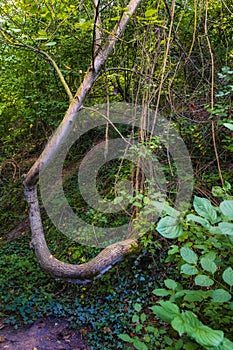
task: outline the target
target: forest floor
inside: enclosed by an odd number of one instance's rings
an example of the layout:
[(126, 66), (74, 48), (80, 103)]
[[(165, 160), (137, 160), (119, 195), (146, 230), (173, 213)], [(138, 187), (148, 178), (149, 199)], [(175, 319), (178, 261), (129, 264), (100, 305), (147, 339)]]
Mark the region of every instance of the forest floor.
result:
[(17, 330), (12, 327), (6, 326), (0, 329), (0, 349), (13, 350), (83, 350), (88, 350), (90, 349), (85, 342), (82, 336), (79, 332), (75, 330), (71, 330), (68, 326), (67, 321), (60, 319), (49, 318), (45, 319), (41, 319), (34, 322), (33, 325), (19, 327)]
[[(85, 342), (81, 333), (76, 330), (70, 329), (66, 320), (48, 317), (36, 320), (32, 325), (21, 326), (17, 329), (12, 326), (8, 326), (0, 321), (0, 350), (72, 350), (88, 350), (90, 349)], [(6, 236), (6, 240), (9, 241), (13, 240), (20, 236), (25, 230), (29, 229), (29, 222), (27, 218)]]

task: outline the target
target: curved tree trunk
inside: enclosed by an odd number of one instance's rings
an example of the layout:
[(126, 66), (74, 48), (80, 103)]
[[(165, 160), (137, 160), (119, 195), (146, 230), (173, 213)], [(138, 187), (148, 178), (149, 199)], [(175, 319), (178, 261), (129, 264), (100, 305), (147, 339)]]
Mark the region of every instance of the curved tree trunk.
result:
[(48, 249), (44, 235), (40, 212), (37, 195), (37, 189), (35, 185), (33, 187), (25, 189), (25, 195), (30, 208), (30, 222), (32, 234), (31, 246), (34, 250), (42, 269), (57, 279), (61, 279), (76, 283), (87, 283), (103, 275), (107, 271), (116, 263), (123, 259), (124, 256), (133, 252), (137, 246), (136, 240), (130, 239), (110, 245), (99, 253), (100, 254), (90, 261), (84, 264), (76, 265), (64, 263), (55, 258)]
[(103, 46), (98, 49), (95, 53), (95, 57), (82, 83), (78, 89), (72, 102), (71, 103), (65, 116), (54, 135), (48, 143), (41, 155), (24, 178), (25, 195), (30, 209), (30, 222), (32, 234), (32, 244), (41, 267), (47, 272), (56, 278), (78, 283), (87, 283), (99, 277), (125, 256), (131, 253), (137, 246), (137, 240), (130, 239), (110, 245), (92, 260), (84, 264), (76, 265), (64, 263), (58, 260), (50, 253), (45, 240), (37, 195), (37, 184), (40, 172), (47, 166), (62, 143), (64, 138), (69, 134), (77, 117), (78, 111), (82, 108), (82, 104), (87, 94), (98, 77), (104, 64), (118, 39), (123, 32), (130, 18), (135, 11), (141, 0), (131, 0), (127, 7), (128, 10), (123, 12), (122, 16)]

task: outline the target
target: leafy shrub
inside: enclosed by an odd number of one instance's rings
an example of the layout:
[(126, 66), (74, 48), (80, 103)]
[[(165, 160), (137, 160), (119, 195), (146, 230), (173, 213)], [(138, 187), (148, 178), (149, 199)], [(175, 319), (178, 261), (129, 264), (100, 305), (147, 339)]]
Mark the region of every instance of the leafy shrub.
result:
[[(233, 271), (231, 267), (233, 260), (231, 253), (233, 232), (233, 199), (224, 199), (218, 207), (213, 206), (210, 201), (204, 198), (194, 197), (193, 210), (186, 214), (178, 212), (166, 204), (164, 210), (168, 215), (161, 219), (157, 225), (157, 229), (163, 237), (178, 238), (178, 244), (170, 246), (166, 262), (176, 261), (178, 268), (176, 278), (179, 282), (172, 278), (168, 278), (163, 281), (166, 288), (155, 288), (152, 293), (156, 296), (157, 302), (152, 304), (150, 308), (156, 317), (169, 324), (182, 338), (178, 341), (170, 340), (170, 345), (165, 349), (197, 349), (201, 347), (205, 349), (224, 350), (232, 349), (233, 343), (227, 337), (232, 337), (232, 327), (229, 327), (233, 316), (231, 298), (232, 300)], [(137, 321), (135, 333), (132, 337), (124, 333), (119, 335), (120, 339), (131, 344), (137, 349), (147, 350), (156, 348), (150, 337), (151, 332), (156, 332), (152, 325), (152, 317), (140, 312), (142, 308), (137, 306), (136, 310), (138, 314), (132, 320)], [(231, 197), (216, 187), (214, 191), (223, 195), (227, 198)], [(156, 204), (160, 206), (161, 202)], [(157, 300), (163, 298), (164, 300)]]

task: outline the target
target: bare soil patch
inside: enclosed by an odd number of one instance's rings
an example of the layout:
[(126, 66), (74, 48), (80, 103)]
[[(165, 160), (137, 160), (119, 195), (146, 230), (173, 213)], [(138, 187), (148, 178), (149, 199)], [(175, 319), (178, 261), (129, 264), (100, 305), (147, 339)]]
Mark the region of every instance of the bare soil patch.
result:
[(16, 330), (12, 327), (5, 327), (0, 330), (0, 350), (52, 350), (90, 350), (90, 347), (88, 347), (82, 336), (79, 332), (75, 330), (71, 330), (68, 325), (67, 321), (60, 319), (48, 318), (46, 319), (42, 319), (35, 321), (33, 325), (27, 326), (23, 326)]

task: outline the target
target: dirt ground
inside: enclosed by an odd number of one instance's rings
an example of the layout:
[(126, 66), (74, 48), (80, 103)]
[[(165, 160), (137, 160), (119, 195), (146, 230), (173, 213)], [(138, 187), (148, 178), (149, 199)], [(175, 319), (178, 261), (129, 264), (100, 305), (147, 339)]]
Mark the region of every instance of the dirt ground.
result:
[(78, 331), (69, 329), (67, 322), (65, 320), (48, 318), (35, 321), (33, 325), (20, 327), (20, 328), (16, 330), (12, 327), (3, 327), (0, 331), (0, 349), (11, 350), (81, 350), (90, 350), (81, 335)]

